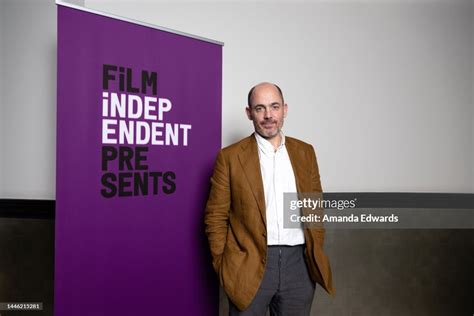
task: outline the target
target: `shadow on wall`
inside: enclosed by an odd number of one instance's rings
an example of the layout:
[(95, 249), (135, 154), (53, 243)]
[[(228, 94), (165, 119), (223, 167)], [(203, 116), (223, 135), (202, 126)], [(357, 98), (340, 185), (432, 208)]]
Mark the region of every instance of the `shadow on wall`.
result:
[(54, 264), (54, 219), (8, 218), (0, 217), (0, 302), (30, 302), (43, 303), (43, 311), (0, 311), (0, 315), (4, 315), (53, 316)]
[[(474, 303), (472, 299), (472, 288), (474, 284), (474, 273), (472, 268), (474, 264), (474, 230), (394, 230), (359, 230), (340, 229), (326, 232), (326, 252), (331, 260), (333, 275), (337, 292), (335, 298), (332, 298), (318, 285), (313, 302), (311, 315), (340, 316), (348, 315), (357, 316), (420, 316), (471, 315), (474, 310)], [(228, 300), (221, 288), (220, 307), (220, 316), (228, 315)]]

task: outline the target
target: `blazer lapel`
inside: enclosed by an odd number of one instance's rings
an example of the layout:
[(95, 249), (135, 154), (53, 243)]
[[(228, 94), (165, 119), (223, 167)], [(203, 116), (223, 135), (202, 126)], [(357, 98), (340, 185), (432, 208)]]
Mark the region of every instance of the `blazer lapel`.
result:
[(266, 226), (266, 212), (265, 199), (259, 159), (258, 153), (258, 149), (255, 137), (253, 134), (249, 137), (249, 141), (242, 145), (242, 150), (239, 154), (239, 159), (243, 170), (257, 204), (263, 221)]
[(285, 145), (289, 156), (295, 177), (297, 189), (298, 193), (306, 192), (310, 192), (310, 186), (311, 184), (307, 181), (309, 178), (307, 174), (309, 171), (305, 157), (304, 152), (290, 137), (286, 137)]

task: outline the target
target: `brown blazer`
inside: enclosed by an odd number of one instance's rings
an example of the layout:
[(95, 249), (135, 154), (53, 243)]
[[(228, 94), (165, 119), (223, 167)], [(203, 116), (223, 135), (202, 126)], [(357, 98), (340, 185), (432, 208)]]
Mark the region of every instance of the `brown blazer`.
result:
[[(221, 284), (230, 299), (242, 311), (249, 306), (257, 292), (263, 277), (267, 256), (266, 215), (264, 192), (260, 168), (257, 143), (254, 134), (220, 151), (217, 157), (211, 183), (210, 195), (206, 206), (205, 217), (206, 232), (210, 246), (214, 269), (217, 273)], [(295, 176), (298, 192), (322, 192), (319, 171), (314, 150), (311, 145), (290, 137), (285, 136), (285, 145), (289, 155)], [(304, 228), (304, 233), (306, 246), (305, 255), (308, 268), (312, 279), (319, 284), (332, 296), (335, 292), (332, 283), (332, 278), (329, 262), (323, 251), (324, 233), (324, 228)]]

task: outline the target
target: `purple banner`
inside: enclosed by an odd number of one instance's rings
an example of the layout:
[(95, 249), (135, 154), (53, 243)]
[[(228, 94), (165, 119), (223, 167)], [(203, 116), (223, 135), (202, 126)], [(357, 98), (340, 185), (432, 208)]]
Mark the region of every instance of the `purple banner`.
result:
[(203, 227), (203, 215), (214, 159), (221, 145), (221, 109), (222, 47), (217, 44), (59, 5), (58, 12), (57, 168), (55, 258), (55, 316), (139, 315), (218, 315), (218, 290), (209, 255)]

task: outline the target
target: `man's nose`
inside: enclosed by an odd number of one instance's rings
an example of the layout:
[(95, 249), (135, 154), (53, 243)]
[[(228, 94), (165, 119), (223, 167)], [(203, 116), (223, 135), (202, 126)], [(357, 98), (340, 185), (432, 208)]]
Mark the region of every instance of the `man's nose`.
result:
[(269, 119), (272, 118), (272, 111), (269, 109), (265, 109), (264, 117), (265, 119)]

